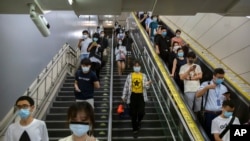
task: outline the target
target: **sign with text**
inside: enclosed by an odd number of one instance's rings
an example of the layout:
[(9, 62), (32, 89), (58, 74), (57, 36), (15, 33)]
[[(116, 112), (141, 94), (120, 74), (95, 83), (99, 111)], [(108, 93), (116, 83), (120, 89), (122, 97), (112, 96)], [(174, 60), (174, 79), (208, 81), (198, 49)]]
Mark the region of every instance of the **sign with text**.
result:
[(250, 139), (250, 125), (231, 125), (230, 128), (230, 141), (249, 141)]

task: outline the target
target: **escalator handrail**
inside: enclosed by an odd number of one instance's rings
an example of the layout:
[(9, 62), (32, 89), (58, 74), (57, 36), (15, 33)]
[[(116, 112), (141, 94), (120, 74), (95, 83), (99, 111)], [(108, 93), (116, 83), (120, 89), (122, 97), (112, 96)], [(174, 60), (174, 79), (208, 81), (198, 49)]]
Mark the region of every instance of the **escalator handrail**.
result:
[(182, 99), (179, 94), (177, 90), (172, 83), (170, 76), (167, 75), (167, 71), (166, 70), (163, 66), (158, 55), (155, 52), (143, 28), (140, 23), (136, 17), (134, 13), (132, 13), (133, 16), (136, 23), (137, 23), (138, 27), (142, 34), (147, 44), (148, 48), (156, 62), (156, 63), (160, 70), (164, 79), (164, 80), (169, 87), (169, 90), (177, 105), (181, 114), (185, 121), (191, 133), (195, 140), (204, 141), (204, 137), (203, 137), (194, 120), (188, 110)]
[(113, 105), (113, 74), (114, 62), (113, 64), (114, 54), (113, 56), (114, 52), (113, 53), (114, 49), (113, 51), (114, 39), (114, 34), (112, 34), (112, 43), (110, 48), (111, 56), (110, 54), (111, 58), (110, 63), (111, 63), (110, 72), (110, 85), (109, 100), (109, 117), (108, 121), (109, 119), (108, 124), (108, 137), (107, 141), (112, 141), (112, 121)]

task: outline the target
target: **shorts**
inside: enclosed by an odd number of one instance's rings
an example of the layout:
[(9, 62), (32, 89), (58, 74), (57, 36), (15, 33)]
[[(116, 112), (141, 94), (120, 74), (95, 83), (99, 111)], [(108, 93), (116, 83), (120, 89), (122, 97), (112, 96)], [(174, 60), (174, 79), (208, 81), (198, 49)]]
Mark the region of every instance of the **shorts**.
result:
[(94, 99), (92, 98), (84, 100), (78, 99), (76, 99), (76, 102), (86, 102), (84, 101), (88, 102), (94, 109)]

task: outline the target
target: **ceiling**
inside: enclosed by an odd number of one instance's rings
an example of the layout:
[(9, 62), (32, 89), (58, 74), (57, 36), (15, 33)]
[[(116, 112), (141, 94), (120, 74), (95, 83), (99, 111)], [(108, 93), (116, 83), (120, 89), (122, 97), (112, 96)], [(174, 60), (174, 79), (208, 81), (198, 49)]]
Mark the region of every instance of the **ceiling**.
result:
[[(29, 14), (29, 8), (28, 4), (33, 3), (37, 6), (36, 11), (42, 15), (45, 11), (62, 11), (73, 10), (77, 16), (82, 15), (98, 15), (99, 23), (105, 23), (105, 21), (115, 21), (124, 22), (128, 14), (126, 13), (133, 11), (153, 11), (153, 14), (162, 15), (194, 15), (197, 13), (217, 13), (226, 16), (250, 16), (250, 0), (189, 0), (183, 1), (185, 0), (73, 0), (73, 4), (69, 6), (68, 0), (0, 0), (0, 14)], [(113, 16), (105, 16), (103, 15), (115, 15)]]

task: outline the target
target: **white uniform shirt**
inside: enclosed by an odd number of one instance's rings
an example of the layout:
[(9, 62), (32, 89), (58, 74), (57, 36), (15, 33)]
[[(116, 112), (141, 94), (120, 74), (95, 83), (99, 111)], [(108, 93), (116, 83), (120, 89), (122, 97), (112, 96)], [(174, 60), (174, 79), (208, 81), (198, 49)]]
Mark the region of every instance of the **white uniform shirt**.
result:
[(19, 141), (20, 138), (24, 131), (26, 131), (29, 136), (30, 140), (33, 141), (49, 141), (49, 139), (47, 129), (45, 122), (40, 120), (34, 119), (33, 120), (29, 125), (25, 126), (20, 125), (20, 122), (17, 122), (13, 123), (8, 127), (5, 138), (5, 141)]
[[(217, 85), (215, 89), (209, 89), (207, 93), (206, 91), (205, 94), (203, 96), (204, 100), (206, 98), (206, 94), (208, 93), (207, 101), (205, 109), (211, 111), (221, 111), (222, 106), (222, 102), (226, 99), (225, 98), (223, 94), (228, 91), (226, 87), (222, 84), (218, 84), (220, 85)], [(208, 81), (202, 83), (199, 89), (200, 90), (207, 86), (208, 85)], [(210, 84), (212, 84), (215, 82), (211, 81), (210, 80)]]
[[(185, 94), (187, 92), (195, 92), (199, 89), (200, 85), (200, 81), (198, 80), (184, 80), (184, 90)], [(188, 69), (193, 65), (186, 64), (184, 65), (182, 65), (180, 69), (179, 74), (183, 74), (188, 71)], [(202, 73), (201, 68), (198, 64), (193, 64), (196, 65), (195, 71), (190, 72), (190, 74), (189, 75), (193, 77), (195, 75), (199, 73)]]
[(81, 42), (81, 54), (89, 54), (89, 51), (88, 53), (87, 49), (89, 45), (92, 41), (93, 40), (89, 38), (85, 38), (87, 39), (83, 39), (85, 40)]
[[(232, 116), (229, 118), (224, 118), (219, 115), (220, 116), (218, 116), (214, 119), (212, 121), (211, 132), (212, 134), (217, 133), (219, 133), (220, 134), (226, 127), (229, 123), (232, 117)], [(227, 133), (226, 131), (226, 133), (223, 137), (222, 140), (225, 141), (230, 141), (230, 131), (229, 129)], [(236, 116), (232, 124), (240, 125), (239, 119)]]

